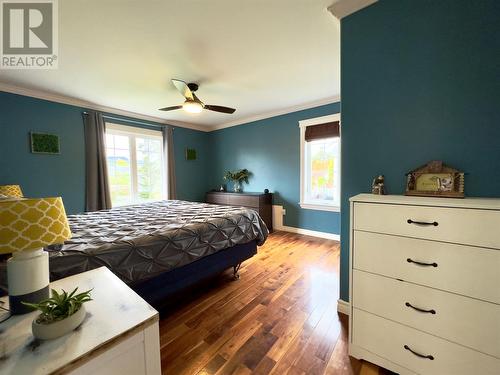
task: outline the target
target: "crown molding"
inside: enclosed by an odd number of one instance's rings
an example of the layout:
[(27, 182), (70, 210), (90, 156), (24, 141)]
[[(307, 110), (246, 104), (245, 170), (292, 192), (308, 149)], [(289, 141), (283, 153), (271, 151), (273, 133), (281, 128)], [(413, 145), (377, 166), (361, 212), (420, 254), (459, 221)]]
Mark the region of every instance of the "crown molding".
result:
[(308, 109), (324, 105), (340, 102), (340, 96), (331, 97), (316, 101), (290, 107), (253, 116), (246, 117), (241, 119), (216, 125), (202, 125), (172, 120), (168, 120), (161, 118), (105, 106), (79, 99), (63, 95), (48, 92), (40, 90), (27, 88), (0, 82), (0, 91), (26, 96), (58, 103), (81, 107), (135, 119), (148, 121), (205, 132), (209, 132), (240, 125), (277, 116)]
[(134, 112), (119, 109), (105, 106), (72, 97), (46, 92), (41, 90), (31, 89), (4, 83), (0, 82), (0, 91), (26, 96), (49, 101), (95, 110), (121, 116), (164, 124), (206, 132), (211, 130), (209, 126), (199, 125), (180, 121), (168, 120), (162, 118), (141, 114)]
[(300, 105), (293, 106), (278, 110), (269, 112), (263, 114), (251, 116), (237, 120), (224, 123), (218, 125), (214, 125), (209, 127), (209, 131), (213, 131), (245, 124), (277, 116), (284, 115), (290, 113), (313, 108), (324, 105), (340, 102), (340, 96), (336, 96)]
[(328, 115), (312, 118), (299, 121), (299, 127), (303, 128), (314, 125), (323, 124), (330, 122), (341, 121), (341, 113), (336, 113), (334, 114)]
[(337, 0), (327, 9), (339, 20), (351, 14), (356, 12), (377, 2), (379, 0)]

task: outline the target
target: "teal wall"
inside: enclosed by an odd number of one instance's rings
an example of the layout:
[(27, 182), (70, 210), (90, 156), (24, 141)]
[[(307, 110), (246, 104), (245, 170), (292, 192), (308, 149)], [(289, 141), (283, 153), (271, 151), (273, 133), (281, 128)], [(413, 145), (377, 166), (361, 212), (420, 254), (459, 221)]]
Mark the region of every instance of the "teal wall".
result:
[[(205, 192), (220, 185), (224, 171), (246, 167), (254, 173), (249, 184), (244, 186), (246, 191), (262, 191), (266, 188), (275, 193), (275, 203), (283, 205), (287, 211), (284, 221), (285, 225), (336, 234), (340, 233), (340, 217), (339, 213), (301, 209), (298, 204), (300, 197), (300, 158), (298, 121), (339, 112), (340, 104), (336, 103), (307, 110), (300, 111), (210, 133), (175, 127), (174, 139), (177, 185), (177, 194), (179, 199), (203, 201)], [(0, 184), (20, 184), (27, 196), (45, 196), (62, 195), (69, 214), (84, 211), (85, 181), (85, 155), (82, 113), (85, 108), (52, 102), (8, 93), (0, 92)], [(29, 131), (53, 133), (60, 136), (61, 155), (43, 155), (30, 153)], [(186, 161), (185, 155), (185, 147), (196, 148), (198, 160)], [(111, 120), (116, 123), (131, 125), (125, 116), (122, 120)]]
[[(20, 184), (27, 196), (50, 196), (59, 195), (63, 197), (66, 209), (70, 213), (82, 212), (84, 208), (85, 186), (85, 156), (82, 112), (87, 109), (8, 93), (0, 92), (0, 184)], [(203, 200), (205, 192), (208, 188), (208, 154), (207, 133), (181, 128), (174, 128), (174, 143), (176, 160), (177, 190), (179, 199), (194, 200)], [(43, 155), (30, 153), (29, 136), (30, 131), (53, 133), (60, 136), (61, 155)], [(185, 147), (196, 147), (198, 154), (198, 161), (185, 161), (184, 152)]]
[(222, 177), (225, 171), (246, 168), (253, 173), (249, 185), (244, 184), (244, 190), (260, 192), (267, 188), (274, 193), (274, 204), (282, 204), (286, 210), (284, 225), (318, 231), (339, 234), (340, 230), (340, 213), (305, 209), (301, 209), (299, 205), (300, 195), (300, 133), (298, 124), (301, 120), (338, 113), (340, 109), (340, 103), (327, 105), (274, 117), (209, 133), (212, 153), (211, 162), (211, 187), (216, 188), (223, 182)]
[[(210, 166), (210, 146), (208, 141), (209, 133), (177, 127), (174, 131), (174, 141), (177, 188), (177, 198), (182, 200), (197, 201), (203, 202), (205, 199), (205, 193), (211, 189), (209, 179), (211, 175)], [(186, 160), (185, 155), (185, 148), (187, 147), (196, 149), (197, 156), (197, 160)]]
[(375, 4), (342, 20), (341, 25), (342, 135), (342, 219), (341, 298), (348, 301), (348, 245), (349, 221), (348, 198), (356, 194), (369, 191), (372, 178), (378, 174), (385, 174), (389, 194), (400, 194), (404, 192), (405, 173), (431, 160), (442, 160), (450, 165), (466, 172), (466, 195), (471, 196), (500, 196), (500, 2), (496, 0), (471, 1), (467, 0), (381, 0)]

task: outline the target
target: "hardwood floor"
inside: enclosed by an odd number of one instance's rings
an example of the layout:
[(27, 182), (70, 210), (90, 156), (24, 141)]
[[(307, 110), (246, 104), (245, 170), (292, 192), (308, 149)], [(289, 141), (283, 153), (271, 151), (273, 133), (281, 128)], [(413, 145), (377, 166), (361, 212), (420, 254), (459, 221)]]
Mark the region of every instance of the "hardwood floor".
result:
[(376, 366), (350, 358), (347, 354), (347, 317), (336, 312), (336, 303), (338, 298), (339, 242), (282, 232), (272, 233), (265, 245), (259, 248), (258, 254), (241, 266), (239, 281), (232, 281), (232, 272), (228, 271), (176, 305), (175, 309), (163, 313), (160, 323), (162, 372), (169, 375), (190, 374), (208, 375), (215, 374), (308, 374), (390, 374)]

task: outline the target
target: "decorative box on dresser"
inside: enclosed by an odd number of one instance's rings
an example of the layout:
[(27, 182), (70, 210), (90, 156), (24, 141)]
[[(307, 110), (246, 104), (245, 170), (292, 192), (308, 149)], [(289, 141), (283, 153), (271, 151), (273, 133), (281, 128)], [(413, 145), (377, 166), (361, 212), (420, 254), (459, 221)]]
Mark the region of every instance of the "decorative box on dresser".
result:
[(215, 204), (246, 207), (257, 211), (265, 223), (268, 228), (269, 232), (273, 232), (272, 219), (272, 193), (265, 193), (245, 192), (237, 193), (213, 191), (206, 193), (206, 202), (209, 203)]
[(443, 375), (500, 374), (500, 199), (476, 198), (457, 199), (425, 197), (385, 196), (362, 194), (350, 198), (351, 221), (350, 226), (350, 312), (349, 353), (354, 357), (372, 362), (400, 374), (436, 374)]

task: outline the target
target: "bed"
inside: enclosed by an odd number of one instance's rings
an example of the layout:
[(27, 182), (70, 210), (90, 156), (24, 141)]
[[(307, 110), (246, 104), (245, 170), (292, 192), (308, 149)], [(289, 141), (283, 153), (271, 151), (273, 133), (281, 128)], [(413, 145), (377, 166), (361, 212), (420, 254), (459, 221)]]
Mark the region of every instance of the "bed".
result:
[(174, 200), (169, 200), (115, 208), (107, 210), (68, 216), (73, 237), (63, 245), (48, 247), (51, 280), (55, 280), (102, 266), (106, 266), (153, 305), (158, 306), (170, 296), (207, 278), (232, 267), (236, 270), (240, 263), (254, 255), (258, 246), (264, 243), (269, 233), (266, 226), (256, 211), (244, 208)]

